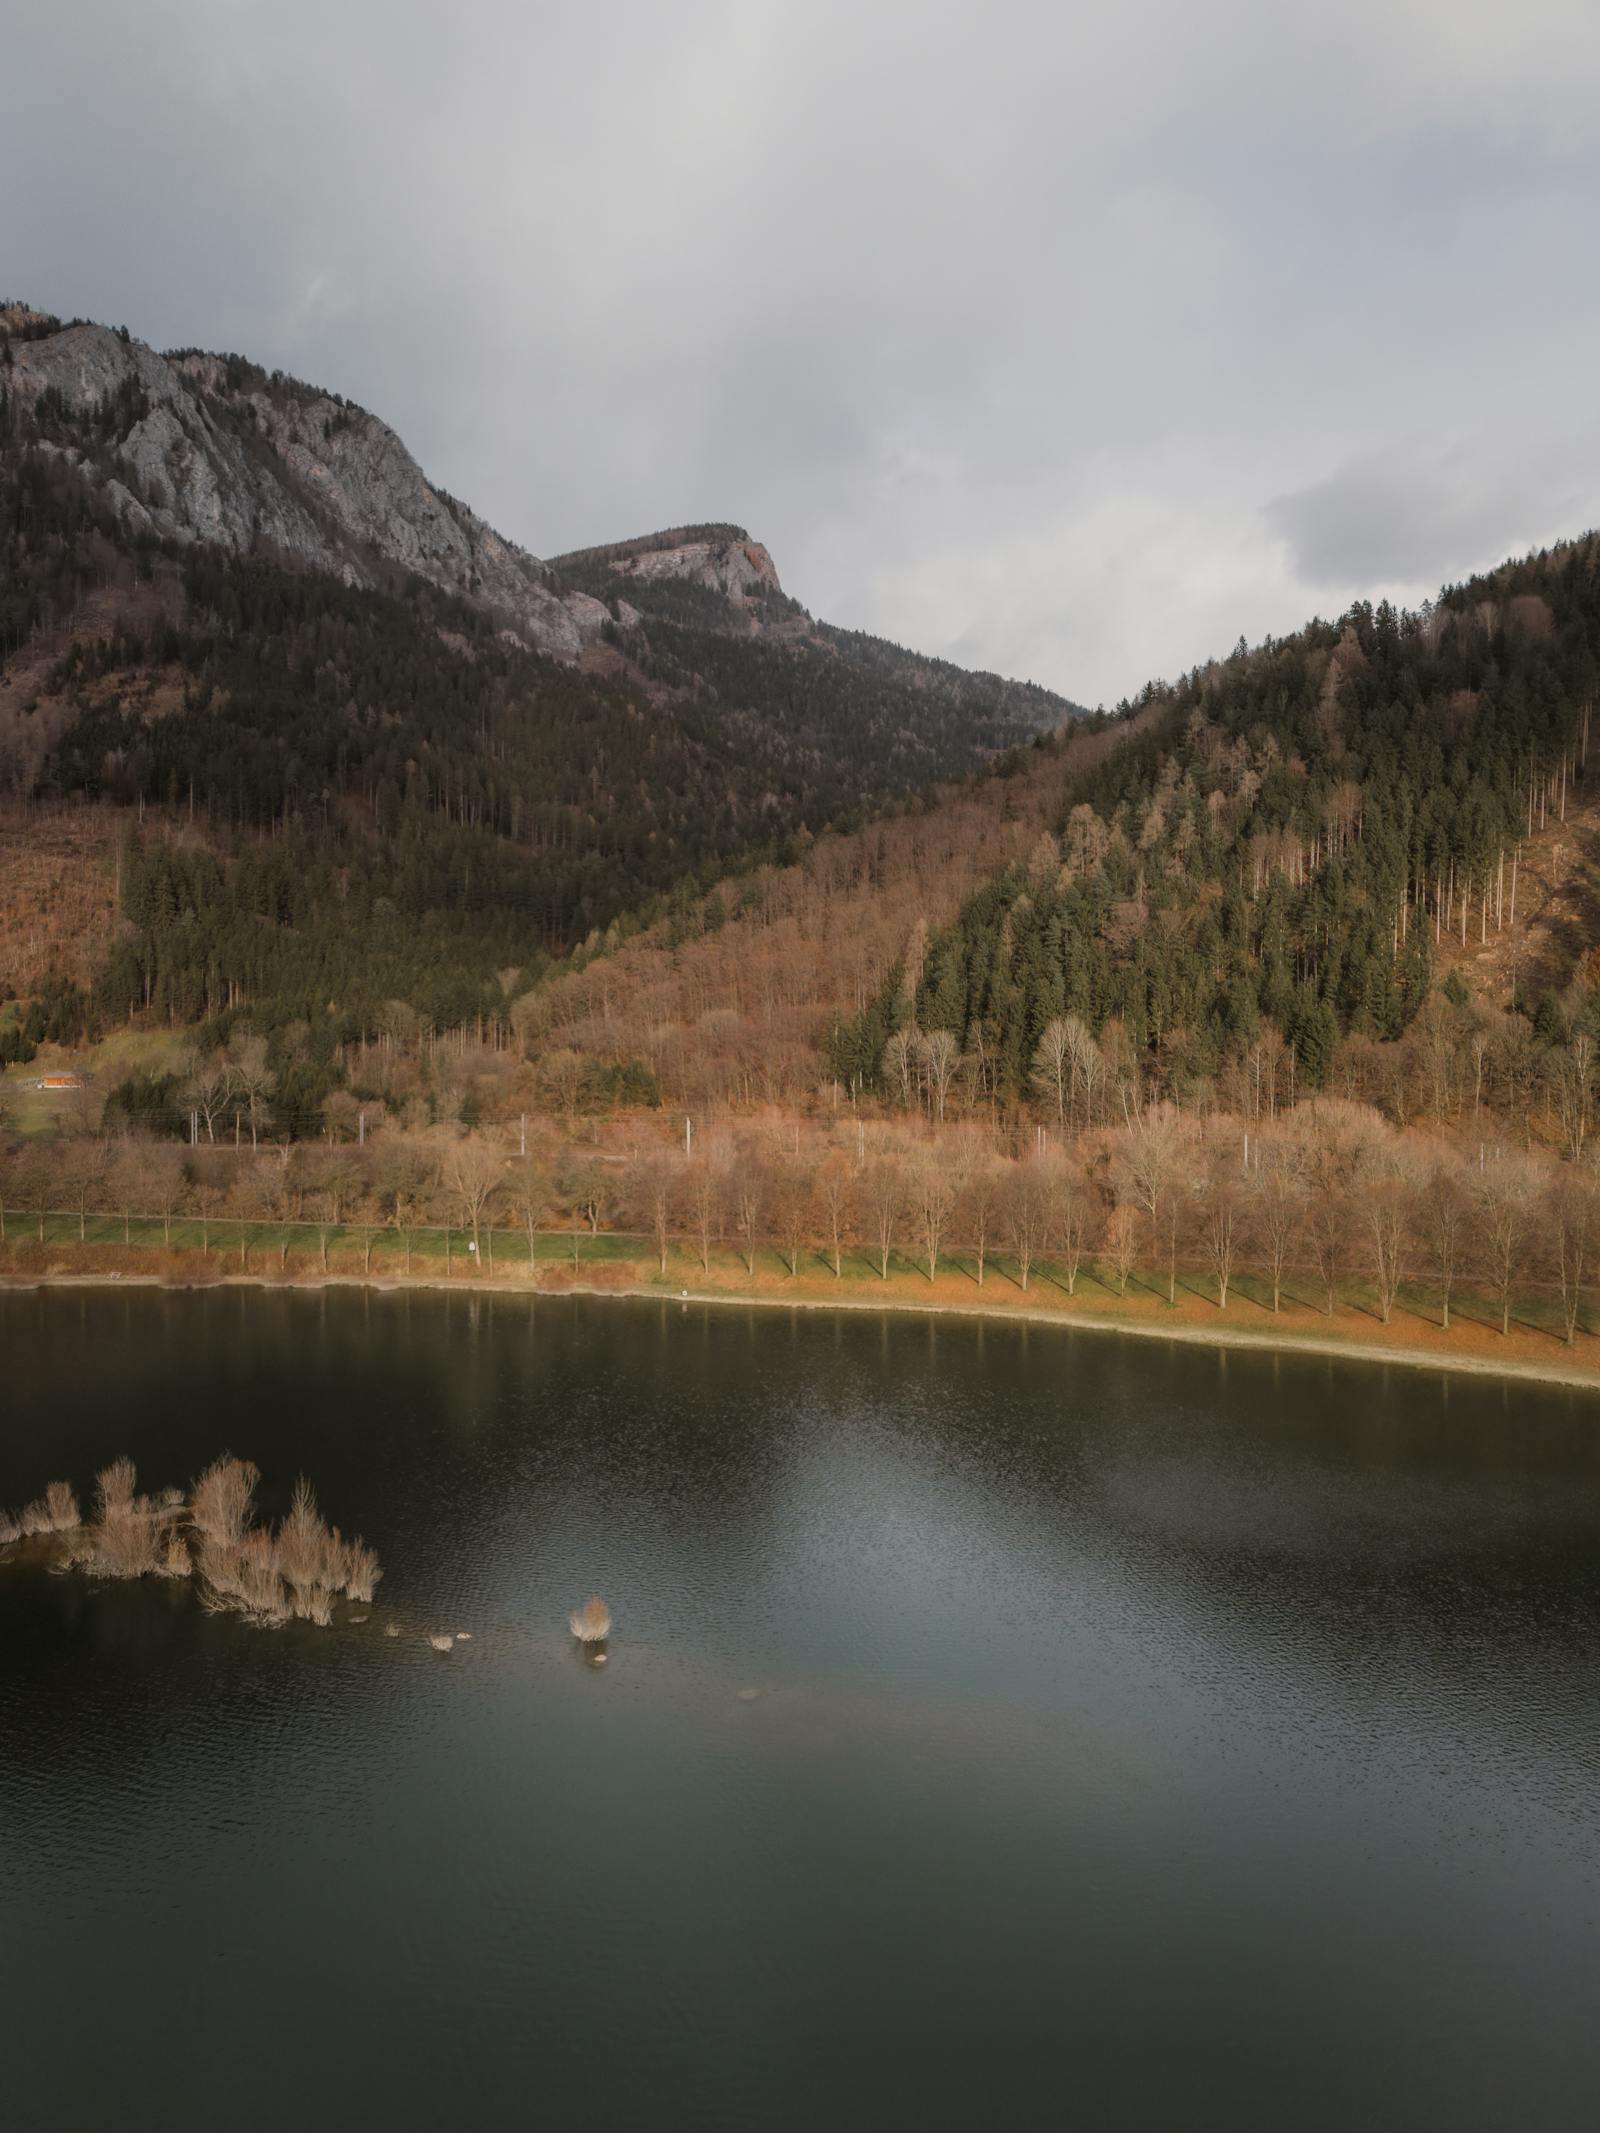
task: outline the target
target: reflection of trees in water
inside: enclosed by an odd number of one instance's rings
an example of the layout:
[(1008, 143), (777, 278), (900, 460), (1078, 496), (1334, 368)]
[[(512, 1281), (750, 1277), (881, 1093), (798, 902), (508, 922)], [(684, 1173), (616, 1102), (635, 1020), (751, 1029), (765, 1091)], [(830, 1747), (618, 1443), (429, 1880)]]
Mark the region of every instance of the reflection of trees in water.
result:
[[(572, 1597), (598, 1587), (628, 1626), (610, 1675), (638, 1695), (713, 1711), (753, 1683), (796, 1725), (890, 1726), (942, 1676), (956, 1705), (989, 1701), (1037, 1713), (1084, 1699), (1136, 1713), (1168, 1696), (1250, 1728), (1267, 1708), (1334, 1751), (1341, 1728), (1432, 1737), (1443, 1754), (1522, 1754), (1542, 1795), (1573, 1774), (1585, 1750), (1585, 1658), (1600, 1602), (1589, 1561), (1600, 1502), (1600, 1449), (1587, 1408), (1567, 1394), (1328, 1361), (1157, 1344), (999, 1321), (482, 1295), (108, 1292), (0, 1299), (0, 1328), (20, 1400), (0, 1491), (10, 1501), (43, 1486), (32, 1458), (87, 1472), (108, 1426), (165, 1473), (197, 1472), (216, 1445), (219, 1417), (279, 1475), (307, 1468), (402, 1570), (393, 1601), (421, 1631), (463, 1620), (480, 1635), (470, 1664), (535, 1680), (569, 1663)], [(345, 1670), (401, 1724), (417, 1685), (391, 1649), (333, 1633), (338, 1657), (307, 1663), (308, 1725), (336, 1739), (341, 1720), (325, 1676)], [(175, 1625), (167, 1593), (95, 1595), (91, 1633), (170, 1655)], [(175, 1634), (208, 1654), (220, 1627), (183, 1614)]]

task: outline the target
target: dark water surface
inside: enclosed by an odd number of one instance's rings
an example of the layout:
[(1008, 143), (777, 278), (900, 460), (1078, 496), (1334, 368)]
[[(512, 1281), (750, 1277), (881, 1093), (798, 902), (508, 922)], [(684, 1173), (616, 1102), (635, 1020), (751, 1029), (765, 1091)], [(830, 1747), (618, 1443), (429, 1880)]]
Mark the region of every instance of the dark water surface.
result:
[[(131, 1452), (146, 1486), (185, 1481), (224, 1447), (258, 1461), (274, 1512), (304, 1469), (330, 1517), (374, 1543), (388, 1572), (367, 1625), (260, 1633), (203, 1613), (183, 1587), (104, 1588), (0, 1560), (0, 2123), (9, 2128), (854, 2128), (1571, 2128), (1600, 2119), (1600, 1400), (1561, 1392), (995, 1324), (552, 1300), (96, 1292), (0, 1296), (0, 1502)], [(565, 1613), (598, 1588), (618, 1623), (604, 1673), (574, 1656)], [(446, 1659), (423, 1640), (446, 1627), (474, 1633)]]

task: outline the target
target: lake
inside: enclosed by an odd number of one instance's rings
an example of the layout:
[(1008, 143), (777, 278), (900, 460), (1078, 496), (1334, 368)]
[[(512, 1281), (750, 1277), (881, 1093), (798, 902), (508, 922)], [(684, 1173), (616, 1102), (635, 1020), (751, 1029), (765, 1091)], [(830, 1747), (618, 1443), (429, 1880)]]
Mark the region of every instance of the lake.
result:
[[(96, 1290), (0, 1294), (0, 1502), (132, 1454), (145, 1487), (185, 1482), (225, 1448), (257, 1461), (274, 1515), (303, 1470), (329, 1517), (375, 1544), (386, 1570), (369, 1623), (259, 1631), (202, 1610), (187, 1585), (99, 1586), (0, 1557), (0, 2122), (11, 2128), (774, 2128), (1574, 2128), (1600, 2112), (1600, 1397), (1393, 1368), (1221, 1351), (1000, 1322), (517, 1297)], [(565, 1617), (598, 1590), (617, 1625), (603, 1672), (578, 1657)], [(444, 1657), (429, 1630), (472, 1633)]]

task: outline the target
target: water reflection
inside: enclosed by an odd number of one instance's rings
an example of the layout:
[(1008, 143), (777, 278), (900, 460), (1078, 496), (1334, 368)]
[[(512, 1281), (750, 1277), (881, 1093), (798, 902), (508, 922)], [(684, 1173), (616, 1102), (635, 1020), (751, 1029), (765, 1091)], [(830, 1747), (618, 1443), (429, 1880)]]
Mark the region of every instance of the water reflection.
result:
[[(370, 1537), (389, 1569), (370, 1625), (252, 1634), (169, 1586), (108, 1589), (0, 1569), (0, 1829), (7, 1843), (1, 1925), (19, 2122), (107, 2123), (103, 2065), (121, 2065), (120, 2123), (171, 2121), (163, 2010), (187, 2009), (186, 2061), (199, 2094), (260, 2063), (263, 2034), (294, 2035), (293, 2062), (264, 2066), (235, 2123), (308, 2126), (380, 2111), (400, 2123), (705, 2124), (1375, 2124), (1579, 2123), (1597, 2099), (1584, 1996), (1596, 1978), (1600, 1446), (1594, 1402), (1571, 1393), (978, 1321), (485, 1296), (116, 1292), (0, 1296), (6, 1387), (0, 1501), (131, 1452), (149, 1483), (185, 1480), (224, 1446), (260, 1462), (278, 1511), (297, 1471), (314, 1473), (328, 1515)], [(606, 1670), (576, 1661), (566, 1612), (598, 1589), (617, 1618)], [(425, 1646), (429, 1627), (473, 1633), (445, 1659)], [(74, 2048), (84, 2010), (94, 2009), (104, 2052)]]

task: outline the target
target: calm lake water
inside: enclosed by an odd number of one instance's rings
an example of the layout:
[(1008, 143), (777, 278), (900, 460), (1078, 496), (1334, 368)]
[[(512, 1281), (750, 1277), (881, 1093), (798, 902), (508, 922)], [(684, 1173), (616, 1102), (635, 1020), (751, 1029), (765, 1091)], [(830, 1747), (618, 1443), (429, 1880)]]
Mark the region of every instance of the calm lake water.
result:
[[(225, 1447), (258, 1461), (273, 1512), (303, 1469), (330, 1517), (375, 1544), (387, 1570), (368, 1624), (262, 1633), (202, 1612), (187, 1589), (101, 1587), (0, 1562), (0, 2122), (9, 2128), (797, 2128), (1577, 2128), (1600, 2113), (1600, 1399), (1364, 1366), (1231, 1354), (1000, 1324), (557, 1300), (99, 1292), (0, 1296), (0, 1502), (131, 1452), (146, 1486), (185, 1481)], [(576, 1658), (564, 1617), (597, 1588), (618, 1625), (605, 1672)], [(474, 1637), (445, 1659), (424, 1638), (448, 1627)]]

